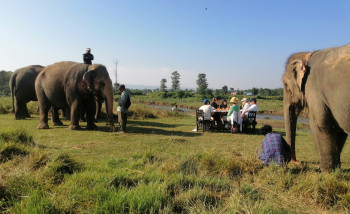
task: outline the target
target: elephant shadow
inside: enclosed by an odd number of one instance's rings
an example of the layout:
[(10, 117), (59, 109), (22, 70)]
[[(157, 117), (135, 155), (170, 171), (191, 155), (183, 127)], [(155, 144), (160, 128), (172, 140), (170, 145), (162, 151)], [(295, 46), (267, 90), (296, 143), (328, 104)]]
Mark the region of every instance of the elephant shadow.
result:
[(131, 126), (127, 128), (128, 133), (146, 134), (153, 135), (158, 135), (173, 136), (192, 137), (200, 136), (201, 134), (202, 133), (197, 133), (178, 131), (170, 131), (162, 129), (156, 128), (154, 128), (140, 127)]
[(129, 122), (128, 120), (128, 124), (130, 124), (140, 126), (146, 126), (159, 127), (170, 128), (174, 128), (179, 126), (182, 124), (176, 124), (178, 125), (172, 124), (168, 124), (155, 122), (145, 121), (131, 121)]

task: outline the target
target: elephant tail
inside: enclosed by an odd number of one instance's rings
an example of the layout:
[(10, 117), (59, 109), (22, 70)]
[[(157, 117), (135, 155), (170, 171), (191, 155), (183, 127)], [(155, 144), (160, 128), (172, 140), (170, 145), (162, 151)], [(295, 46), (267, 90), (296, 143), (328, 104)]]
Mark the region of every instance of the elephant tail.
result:
[(12, 113), (16, 113), (15, 112), (14, 97), (15, 93), (16, 77), (16, 74), (13, 74), (10, 79), (9, 84), (11, 94), (12, 102)]

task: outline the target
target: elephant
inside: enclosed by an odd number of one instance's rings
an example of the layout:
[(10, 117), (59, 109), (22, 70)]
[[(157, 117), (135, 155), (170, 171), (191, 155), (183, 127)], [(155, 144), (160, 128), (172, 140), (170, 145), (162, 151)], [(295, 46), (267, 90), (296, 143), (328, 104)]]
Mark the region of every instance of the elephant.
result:
[[(27, 107), (27, 103), (31, 101), (37, 101), (35, 90), (35, 80), (40, 72), (45, 68), (40, 65), (32, 65), (30, 66), (24, 67), (16, 70), (11, 76), (9, 83), (10, 91), (11, 91), (12, 103), (13, 112), (15, 113), (15, 119), (24, 119), (31, 116), (29, 115)], [(16, 109), (15, 106), (15, 102), (14, 97), (16, 100)]]
[(341, 166), (340, 155), (350, 130), (350, 93), (350, 85), (348, 81), (350, 78), (350, 44), (343, 46), (330, 48), (313, 52), (303, 52), (292, 55), (287, 62), (286, 70), (283, 76), (284, 97), (283, 101), (287, 143), (292, 147), (292, 160), (296, 161), (295, 148), (295, 141), (297, 117), (303, 109), (307, 109), (309, 115), (311, 131), (318, 150), (319, 162), (320, 168), (322, 172), (328, 172), (336, 168)]
[[(105, 66), (98, 64), (89, 65), (68, 61), (63, 61), (47, 66), (38, 76), (35, 82), (35, 87), (39, 105), (40, 114), (39, 129), (48, 129), (48, 111), (52, 105), (56, 109), (69, 107), (71, 123), (68, 128), (72, 130), (78, 130), (82, 128), (79, 125), (80, 116), (83, 110), (86, 110), (87, 114), (87, 130), (97, 129), (94, 123), (94, 115), (96, 111), (96, 107), (95, 96), (101, 96), (104, 98), (110, 131), (114, 131), (113, 112), (113, 93), (112, 82)], [(86, 74), (86, 81), (82, 79)], [(53, 117), (58, 115), (56, 111)]]

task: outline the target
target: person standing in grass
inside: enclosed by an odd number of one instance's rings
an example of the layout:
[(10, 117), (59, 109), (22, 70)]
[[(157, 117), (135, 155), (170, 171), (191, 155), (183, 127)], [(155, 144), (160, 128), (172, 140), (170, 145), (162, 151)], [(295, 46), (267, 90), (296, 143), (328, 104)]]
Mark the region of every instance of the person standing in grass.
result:
[(286, 165), (290, 162), (291, 158), (291, 149), (290, 147), (285, 140), (280, 134), (273, 133), (272, 131), (272, 127), (270, 125), (266, 125), (261, 128), (262, 133), (265, 137), (262, 142), (262, 150), (260, 154), (259, 159), (262, 160), (265, 165), (269, 165), (273, 162), (274, 163), (281, 166)]
[(131, 104), (130, 99), (130, 92), (125, 90), (125, 85), (121, 84), (118, 89), (121, 93), (120, 99), (115, 98), (117, 99), (114, 100), (118, 102), (117, 110), (118, 114), (118, 121), (120, 125), (120, 133), (126, 133), (126, 128), (127, 118), (128, 108), (129, 108)]

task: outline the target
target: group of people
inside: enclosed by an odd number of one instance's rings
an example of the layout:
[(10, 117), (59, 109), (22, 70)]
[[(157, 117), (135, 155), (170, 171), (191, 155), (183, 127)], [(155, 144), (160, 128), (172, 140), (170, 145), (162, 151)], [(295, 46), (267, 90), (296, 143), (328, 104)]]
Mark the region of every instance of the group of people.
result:
[[(128, 109), (131, 103), (130, 100), (131, 95), (129, 91), (125, 90), (125, 85), (121, 84), (122, 85), (119, 85), (118, 89), (121, 93), (120, 99), (116, 98), (115, 101), (119, 103), (118, 104), (117, 108), (118, 116), (118, 121), (120, 125), (120, 129), (119, 132), (122, 133), (126, 133), (126, 129), (127, 117)], [(83, 60), (85, 65), (86, 63), (87, 67), (86, 72), (88, 72), (88, 66), (92, 64), (92, 60), (94, 60), (94, 56), (91, 53), (91, 49), (87, 48), (85, 53), (83, 55)], [(85, 79), (85, 73), (83, 77), (83, 81), (86, 81), (89, 89), (89, 81)]]
[[(204, 105), (198, 109), (203, 110), (204, 116), (203, 120), (209, 120), (213, 122), (211, 123), (217, 122), (218, 127), (226, 121), (231, 123), (232, 128), (234, 123), (242, 125), (242, 121), (247, 119), (248, 112), (258, 110), (257, 103), (255, 98), (248, 99), (246, 98), (242, 98), (240, 107), (238, 104), (239, 99), (236, 97), (232, 97), (230, 101), (231, 105), (229, 107), (227, 104), (227, 100), (223, 100), (220, 105), (220, 100), (216, 97), (213, 98), (213, 101), (212, 105), (208, 99), (203, 100)], [(290, 147), (285, 140), (280, 134), (274, 133), (272, 132), (272, 128), (270, 125), (266, 125), (261, 128), (261, 132), (265, 137), (262, 142), (261, 148), (259, 148), (258, 157), (265, 165), (269, 165), (272, 163), (279, 165), (283, 165), (287, 164), (290, 160), (291, 155), (290, 154), (291, 150)], [(215, 111), (228, 111), (227, 116), (220, 117), (220, 114), (214, 114)]]
[[(231, 129), (238, 125), (241, 132), (243, 123), (247, 119), (248, 112), (253, 111), (258, 111), (257, 102), (255, 98), (248, 99), (244, 97), (241, 101), (241, 106), (237, 105), (239, 100), (237, 97), (232, 97), (230, 101), (231, 105), (229, 107), (225, 98), (220, 105), (220, 100), (215, 96), (212, 103), (207, 99), (203, 100), (204, 105), (198, 109), (203, 110), (204, 116), (203, 120), (208, 120), (212, 121), (212, 124), (215, 125), (215, 123), (220, 130), (226, 122), (231, 124)], [(215, 114), (216, 111), (228, 111), (227, 116), (219, 114)]]
[[(247, 119), (248, 112), (253, 111), (257, 111), (258, 109), (255, 98), (248, 99), (244, 97), (241, 101), (241, 105), (239, 106), (237, 97), (232, 97), (230, 101), (231, 105), (229, 107), (225, 98), (220, 104), (220, 100), (215, 96), (211, 105), (208, 99), (203, 100), (204, 105), (199, 108), (199, 109), (203, 110), (204, 116), (203, 120), (209, 120), (216, 123), (219, 128), (226, 122), (230, 122), (233, 128), (235, 123), (240, 125), (240, 131), (242, 131), (242, 121)], [(290, 153), (291, 149), (281, 135), (272, 132), (272, 126), (266, 125), (261, 128), (262, 133), (265, 137), (262, 143), (261, 151), (259, 157), (265, 165), (270, 165), (272, 162), (279, 165), (284, 165), (290, 161)], [(125, 133), (126, 131), (127, 115), (128, 109), (131, 103), (130, 100), (130, 92), (125, 90), (125, 85), (121, 84), (118, 89), (121, 93), (120, 98), (114, 100), (119, 103), (117, 107), (118, 117), (118, 121), (120, 124), (120, 131), (118, 132)], [(83, 55), (84, 64), (91, 65), (94, 57), (91, 53), (91, 49), (89, 47)], [(228, 111), (227, 116), (222, 117), (218, 114), (214, 114), (215, 111)], [(177, 104), (173, 110), (177, 109)]]

